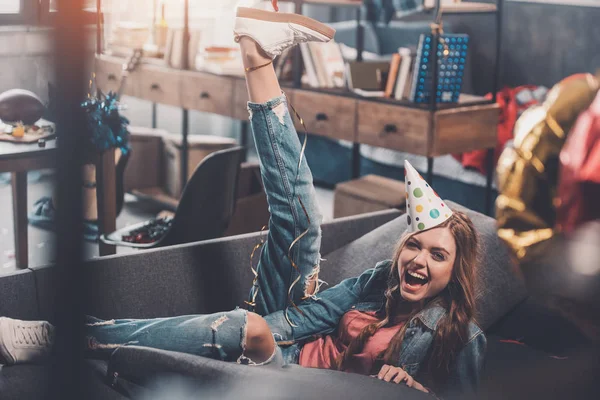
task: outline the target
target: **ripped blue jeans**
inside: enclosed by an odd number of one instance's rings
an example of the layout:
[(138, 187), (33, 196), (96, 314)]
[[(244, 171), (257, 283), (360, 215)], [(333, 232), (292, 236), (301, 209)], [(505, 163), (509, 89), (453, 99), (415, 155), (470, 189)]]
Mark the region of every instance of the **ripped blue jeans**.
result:
[[(303, 299), (315, 294), (306, 292), (319, 270), (322, 216), (318, 208), (310, 170), (305, 159), (301, 154), (302, 146), (290, 115), (285, 94), (261, 104), (248, 102), (251, 125), (259, 158), (261, 173), (270, 211), (269, 231), (261, 252), (256, 270), (257, 274), (249, 295), (250, 310), (263, 316), (292, 307)], [(86, 326), (87, 346), (90, 351), (109, 352), (120, 346), (135, 345), (188, 353), (226, 361), (235, 361), (246, 364), (259, 365), (244, 356), (247, 321), (247, 310), (237, 309), (232, 311), (206, 315), (193, 315), (151, 319), (123, 319), (106, 321), (89, 317)], [(297, 363), (299, 348), (295, 345), (285, 349), (285, 356), (277, 345), (272, 356), (261, 365), (280, 366), (284, 363)]]

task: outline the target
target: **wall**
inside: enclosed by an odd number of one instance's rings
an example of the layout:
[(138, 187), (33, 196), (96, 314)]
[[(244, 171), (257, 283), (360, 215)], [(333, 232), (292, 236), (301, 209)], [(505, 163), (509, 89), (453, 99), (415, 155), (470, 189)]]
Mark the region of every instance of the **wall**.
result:
[[(600, 66), (600, 7), (584, 7), (537, 3), (505, 2), (502, 41), (501, 85), (515, 86), (525, 84), (534, 84), (550, 86), (568, 75), (580, 72), (595, 72)], [(456, 16), (447, 18), (461, 27), (477, 41), (481, 38), (491, 38), (494, 34), (494, 24), (483, 18), (479, 20), (473, 16)], [(490, 40), (486, 39), (486, 45), (476, 45), (478, 67), (483, 73), (474, 75), (475, 87), (481, 91), (487, 91), (489, 79), (484, 72), (494, 66), (495, 51)]]
[[(593, 72), (600, 67), (600, 7), (571, 6), (552, 4), (504, 1), (502, 41), (502, 57), (500, 81), (501, 85), (515, 86), (525, 84), (534, 84), (551, 86), (564, 77), (579, 72)], [(491, 15), (449, 15), (444, 15), (444, 20), (452, 24), (454, 31), (468, 33), (473, 39), (472, 58), (474, 74), (474, 86), (476, 93), (482, 94), (491, 90), (495, 55), (495, 17)], [(351, 10), (337, 10), (333, 15), (334, 20), (354, 19), (355, 12)], [(331, 11), (321, 10), (322, 18), (327, 18), (326, 13)], [(497, 3), (493, 0), (477, 0), (482, 2)]]

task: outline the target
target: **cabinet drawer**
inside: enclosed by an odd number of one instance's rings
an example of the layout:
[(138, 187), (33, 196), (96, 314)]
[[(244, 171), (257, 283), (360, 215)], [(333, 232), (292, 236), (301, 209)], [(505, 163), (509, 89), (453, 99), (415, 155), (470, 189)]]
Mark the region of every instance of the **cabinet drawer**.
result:
[[(312, 92), (303, 90), (295, 90), (292, 105), (304, 121), (308, 132), (312, 134), (316, 134), (332, 138), (354, 141), (356, 128), (356, 100), (351, 98)], [(296, 128), (299, 132), (303, 132), (303, 128), (298, 120), (294, 118)]]
[(130, 79), (136, 81), (137, 90), (139, 90), (139, 97), (152, 102), (171, 105), (181, 107), (180, 96), (180, 74), (176, 73), (172, 70), (163, 69), (149, 66), (145, 66), (140, 70), (131, 75)]
[(398, 106), (366, 101), (358, 101), (358, 142), (360, 143), (402, 151), (420, 155), (427, 155), (429, 143), (430, 113), (427, 111)]
[(234, 79), (233, 82), (234, 89), (233, 90), (233, 102), (232, 117), (239, 120), (246, 121), (248, 120), (249, 116), (247, 109), (247, 103), (249, 99), (245, 79)]
[[(122, 64), (116, 61), (112, 61), (96, 58), (95, 61), (95, 66), (96, 82), (99, 89), (106, 93), (110, 91), (116, 92), (120, 85), (122, 70)], [(124, 94), (133, 94), (131, 87), (131, 80), (128, 80), (127, 85), (126, 83)]]
[(432, 156), (454, 153), (466, 152), (479, 149), (488, 148), (495, 148), (497, 141), (497, 129), (499, 118), (499, 106), (495, 104), (483, 105), (438, 111), (435, 115), (434, 123), (435, 127), (433, 139)]
[(197, 72), (184, 72), (182, 75), (181, 98), (183, 107), (199, 111), (219, 114), (225, 116), (232, 116), (232, 105), (233, 79), (229, 77), (222, 77), (215, 75)]

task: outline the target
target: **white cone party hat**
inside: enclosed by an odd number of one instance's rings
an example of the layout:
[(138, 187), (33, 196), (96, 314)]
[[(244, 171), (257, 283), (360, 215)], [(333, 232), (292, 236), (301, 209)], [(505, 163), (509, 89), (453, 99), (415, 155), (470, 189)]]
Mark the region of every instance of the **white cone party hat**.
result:
[(408, 216), (408, 228), (409, 232), (416, 232), (432, 228), (446, 221), (452, 214), (452, 212), (439, 196), (415, 169), (409, 162), (405, 160), (405, 186), (407, 198), (406, 204)]

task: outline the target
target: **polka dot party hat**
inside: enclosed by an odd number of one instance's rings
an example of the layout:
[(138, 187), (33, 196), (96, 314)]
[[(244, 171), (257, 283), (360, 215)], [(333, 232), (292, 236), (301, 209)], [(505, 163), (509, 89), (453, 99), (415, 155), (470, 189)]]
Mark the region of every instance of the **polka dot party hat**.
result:
[(446, 221), (452, 214), (451, 210), (409, 162), (405, 160), (405, 184), (407, 199), (406, 204), (408, 216), (408, 228), (409, 232), (416, 232), (432, 228)]

